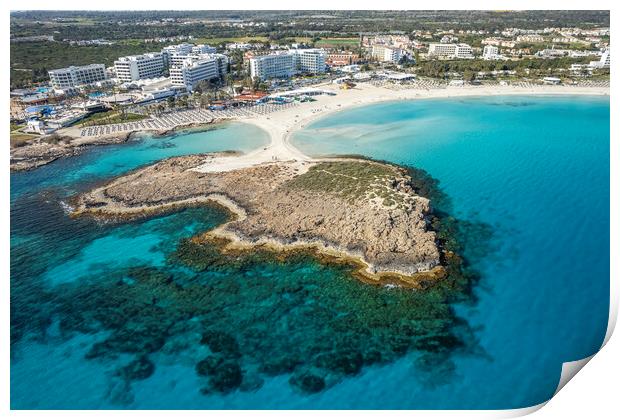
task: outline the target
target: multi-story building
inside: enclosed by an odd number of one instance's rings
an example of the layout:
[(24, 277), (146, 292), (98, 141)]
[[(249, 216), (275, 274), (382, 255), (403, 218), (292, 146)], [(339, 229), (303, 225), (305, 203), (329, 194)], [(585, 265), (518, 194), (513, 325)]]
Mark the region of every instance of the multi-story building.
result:
[(186, 59), (196, 55), (209, 54), (213, 54), (217, 52), (216, 48), (209, 45), (203, 44), (196, 45), (187, 43), (182, 43), (184, 44), (172, 45), (164, 48), (162, 51), (166, 68), (170, 68), (181, 64)]
[(328, 53), (326, 60), (326, 64), (331, 66), (336, 67), (344, 66), (357, 63), (359, 60), (359, 55), (355, 54), (351, 52), (338, 52), (334, 53)]
[(56, 89), (66, 89), (75, 88), (76, 86), (92, 84), (98, 81), (106, 80), (106, 70), (104, 64), (92, 64), (84, 66), (72, 66), (65, 68), (48, 71), (52, 86)]
[(194, 45), (190, 51), (194, 54), (213, 54), (217, 52), (217, 50), (215, 47), (205, 44), (197, 44), (199, 45)]
[(482, 58), (486, 60), (498, 60), (503, 58), (499, 53), (499, 48), (495, 46), (491, 45), (486, 45), (483, 50)]
[(174, 87), (183, 87), (192, 92), (200, 81), (217, 79), (222, 77), (226, 74), (228, 61), (227, 57), (222, 54), (197, 54), (186, 57), (181, 63), (170, 68), (170, 79)]
[(166, 55), (187, 55), (191, 53), (195, 45), (188, 43), (181, 43), (181, 44), (165, 46), (162, 50), (162, 54)]
[(295, 50), (283, 51), (260, 56), (254, 56), (249, 59), (251, 77), (257, 79), (264, 80), (272, 78), (287, 78), (299, 73), (306, 73), (317, 74), (326, 72), (326, 59), (327, 55), (323, 49), (297, 49)]
[(519, 42), (524, 42), (531, 43), (542, 42), (544, 41), (544, 37), (540, 35), (534, 34), (530, 34), (532, 35), (523, 35), (517, 36), (516, 41)]
[(599, 61), (594, 61), (590, 62), (590, 67), (595, 68), (610, 68), (610, 49), (608, 49), (603, 52)]
[(432, 56), (446, 58), (460, 58), (464, 59), (473, 58), (472, 49), (469, 45), (465, 44), (438, 44), (434, 43), (429, 45), (429, 56)]
[(298, 71), (302, 73), (318, 74), (326, 72), (326, 62), (325, 64), (327, 53), (322, 49), (298, 49), (296, 50), (291, 50), (296, 60), (296, 66)]
[(379, 61), (388, 62), (398, 63), (404, 54), (403, 50), (398, 48), (381, 45), (376, 44), (372, 46), (372, 56)]
[(176, 56), (184, 57), (179, 61), (181, 61), (191, 53), (194, 46), (193, 44), (185, 43), (180, 44), (165, 46), (161, 51), (164, 60), (164, 64), (165, 68), (169, 68), (171, 65), (171, 57), (178, 57)]
[(604, 68), (610, 68), (610, 50), (608, 49), (602, 54), (601, 58), (599, 62), (601, 67)]
[(129, 82), (142, 79), (155, 78), (163, 75), (165, 68), (165, 62), (164, 55), (160, 53), (148, 53), (146, 54), (122, 57), (115, 61), (114, 65), (117, 78), (124, 82)]
[(486, 45), (491, 45), (499, 47), (513, 48), (516, 46), (516, 42), (512, 40), (508, 40), (500, 38), (494, 37), (489, 37), (491, 38), (486, 38), (481, 41), (481, 44)]
[(292, 76), (297, 73), (296, 62), (295, 55), (288, 53), (276, 53), (250, 58), (250, 71), (252, 79), (257, 79), (264, 80), (272, 78), (287, 78)]

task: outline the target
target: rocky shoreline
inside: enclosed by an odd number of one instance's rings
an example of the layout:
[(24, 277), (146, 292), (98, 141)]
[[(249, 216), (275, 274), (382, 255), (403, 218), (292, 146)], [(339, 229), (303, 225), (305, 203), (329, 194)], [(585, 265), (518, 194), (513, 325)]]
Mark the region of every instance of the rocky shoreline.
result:
[(303, 248), (312, 250), (323, 257), (350, 260), (358, 266), (360, 276), (371, 282), (396, 283), (417, 287), (446, 275), (440, 263), (441, 255), (435, 233), (429, 227), (430, 201), (416, 193), (405, 170), (394, 165), (359, 159), (341, 158), (310, 162), (275, 162), (225, 172), (203, 173), (192, 170), (214, 155), (193, 155), (167, 159), (120, 177), (108, 184), (77, 197), (75, 214), (89, 214), (105, 218), (131, 218), (154, 214), (171, 209), (213, 202), (222, 205), (234, 214), (232, 220), (195, 239), (201, 241), (224, 240), (223, 253), (260, 246), (283, 251)]
[(79, 154), (88, 147), (123, 143), (129, 141), (135, 133), (132, 132), (114, 136), (97, 138), (89, 141), (76, 141), (75, 139), (62, 137), (53, 142), (49, 142), (39, 139), (35, 142), (11, 149), (10, 160), (10, 171), (22, 171), (31, 170), (50, 163), (58, 159), (65, 157), (75, 156)]
[(21, 171), (32, 170), (50, 163), (60, 158), (76, 156), (89, 147), (124, 143), (138, 136), (150, 133), (155, 137), (165, 137), (183, 131), (201, 131), (211, 129), (214, 124), (223, 120), (214, 120), (207, 123), (195, 123), (180, 125), (172, 129), (144, 131), (134, 131), (93, 138), (78, 138), (68, 135), (57, 136), (53, 141), (49, 141), (50, 136), (39, 138), (19, 147), (12, 147), (10, 153), (10, 171)]

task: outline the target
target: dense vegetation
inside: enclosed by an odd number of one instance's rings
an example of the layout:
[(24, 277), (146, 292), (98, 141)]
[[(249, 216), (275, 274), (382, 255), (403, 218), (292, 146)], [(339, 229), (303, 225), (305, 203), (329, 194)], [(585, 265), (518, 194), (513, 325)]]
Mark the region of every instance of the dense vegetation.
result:
[(82, 65), (94, 63), (101, 63), (110, 67), (119, 56), (142, 53), (153, 49), (152, 45), (141, 43), (121, 43), (113, 45), (93, 46), (80, 46), (57, 42), (25, 42), (11, 44), (11, 89), (28, 83), (48, 80), (47, 71), (71, 65)]
[[(12, 39), (34, 36), (54, 36), (54, 42), (11, 42), (11, 88), (47, 80), (47, 70), (72, 65), (102, 63), (109, 66), (119, 56), (159, 50), (163, 44), (144, 42), (148, 39), (188, 37), (193, 36), (194, 42), (207, 42), (213, 45), (234, 41), (246, 42), (250, 40), (274, 44), (302, 42), (318, 46), (357, 50), (360, 33), (399, 33), (412, 35), (413, 31), (442, 29), (494, 31), (512, 27), (539, 29), (551, 26), (579, 26), (583, 28), (609, 26), (609, 11), (514, 11), (510, 12), (488, 11), (133, 11), (24, 11), (11, 13), (10, 28)], [(455, 65), (440, 63), (422, 67), (422, 75), (443, 74)], [(103, 39), (117, 42), (113, 45), (97, 46), (71, 46), (68, 41)], [(459, 40), (478, 48), (484, 35), (478, 34), (459, 34)], [(537, 68), (546, 66), (548, 62), (536, 64), (528, 62), (516, 68)], [(550, 45), (531, 45), (533, 52)], [(579, 49), (585, 46), (574, 46)]]
[[(395, 31), (410, 32), (414, 30), (436, 29), (447, 26), (458, 29), (472, 29), (499, 30), (510, 27), (531, 28), (541, 28), (551, 26), (609, 26), (609, 11), (603, 11), (435, 11), (344, 11), (136, 11), (132, 12), (94, 11), (69, 12), (65, 11), (37, 11), (15, 12), (11, 13), (11, 33), (15, 36), (50, 35), (55, 34), (60, 39), (106, 38), (115, 39), (186, 35), (205, 36), (215, 32), (217, 36), (266, 35), (276, 30), (289, 36), (297, 36), (303, 33), (324, 34), (349, 34), (355, 36), (360, 32)], [(262, 22), (263, 26), (249, 27), (237, 27), (226, 23), (250, 20)], [(163, 25), (143, 25), (145, 21), (156, 21), (168, 19)]]

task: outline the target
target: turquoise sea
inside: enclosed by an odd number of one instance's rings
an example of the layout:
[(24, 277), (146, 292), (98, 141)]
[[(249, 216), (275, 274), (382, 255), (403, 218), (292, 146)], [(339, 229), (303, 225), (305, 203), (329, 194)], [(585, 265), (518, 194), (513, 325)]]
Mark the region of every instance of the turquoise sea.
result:
[[(206, 132), (181, 133), (167, 138), (142, 138), (126, 144), (93, 148), (76, 157), (63, 159), (33, 171), (11, 174), (11, 406), (15, 409), (60, 408), (333, 408), (508, 409), (534, 405), (551, 398), (558, 383), (562, 363), (592, 355), (600, 346), (606, 331), (609, 303), (609, 99), (605, 97), (557, 97), (509, 96), (499, 97), (442, 99), (387, 103), (346, 110), (318, 120), (293, 136), (293, 143), (309, 155), (357, 154), (427, 170), (448, 197), (441, 210), (467, 222), (464, 256), (480, 277), (468, 301), (450, 303), (450, 314), (435, 321), (445, 323), (445, 337), (460, 337), (460, 345), (442, 347), (441, 357), (421, 357), (419, 350), (410, 350), (381, 363), (366, 363), (369, 354), (352, 357), (359, 349), (348, 347), (339, 367), (344, 374), (325, 377), (328, 385), (321, 392), (303, 394), (288, 382), (294, 367), (287, 371), (287, 356), (348, 342), (346, 325), (359, 328), (358, 335), (379, 344), (391, 343), (393, 330), (384, 327), (391, 314), (405, 314), (417, 300), (416, 294), (355, 283), (346, 268), (322, 264), (312, 258), (223, 260), (212, 257), (204, 267), (187, 266), (177, 255), (184, 239), (222, 223), (227, 215), (215, 207), (196, 208), (130, 223), (102, 223), (66, 215), (70, 197), (123, 173), (165, 157), (218, 150), (251, 150), (267, 143), (267, 134), (248, 124), (228, 124)], [(199, 366), (215, 349), (215, 341), (228, 352), (227, 377), (201, 376)], [(338, 304), (343, 323), (334, 322), (320, 301)], [(242, 378), (242, 387), (228, 392), (204, 391), (228, 384)], [(279, 368), (268, 371), (248, 354), (251, 350)], [(366, 320), (364, 313), (376, 315), (382, 310), (386, 317)]]

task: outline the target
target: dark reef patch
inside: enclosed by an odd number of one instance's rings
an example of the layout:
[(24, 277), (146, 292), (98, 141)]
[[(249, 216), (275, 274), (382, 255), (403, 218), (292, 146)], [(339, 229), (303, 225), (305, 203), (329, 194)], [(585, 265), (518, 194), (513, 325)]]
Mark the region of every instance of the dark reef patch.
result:
[[(158, 267), (142, 266), (120, 267), (106, 273), (79, 279), (57, 286), (35, 285), (35, 278), (44, 271), (44, 265), (36, 265), (11, 278), (11, 336), (14, 347), (26, 336), (44, 341), (47, 329), (57, 320), (62, 337), (104, 332), (108, 334), (85, 351), (85, 358), (118, 365), (114, 372), (127, 383), (146, 380), (156, 371), (157, 354), (173, 354), (187, 350), (204, 394), (251, 391), (259, 388), (266, 377), (288, 374), (290, 386), (302, 393), (316, 393), (363, 371), (369, 366), (393, 362), (413, 351), (416, 367), (431, 385), (449, 381), (455, 368), (449, 357), (456, 351), (469, 351), (477, 347), (471, 328), (453, 312), (452, 303), (473, 301), (472, 289), (479, 277), (463, 257), (472, 243), (486, 243), (492, 232), (488, 226), (460, 221), (448, 215), (449, 200), (428, 173), (408, 168), (416, 191), (432, 200), (436, 207), (429, 220), (441, 243), (446, 276), (440, 282), (430, 282), (422, 289), (373, 285), (356, 281), (352, 264), (320, 258), (303, 251), (280, 253), (261, 248), (231, 253), (220, 252), (222, 243), (185, 238), (172, 245), (165, 265)], [(188, 210), (186, 223), (200, 214), (200, 209)], [(178, 221), (160, 229), (179, 230), (184, 222)], [(28, 293), (19, 289), (28, 282)], [(133, 222), (138, 230), (144, 220)], [(79, 240), (69, 248), (74, 253)]]

